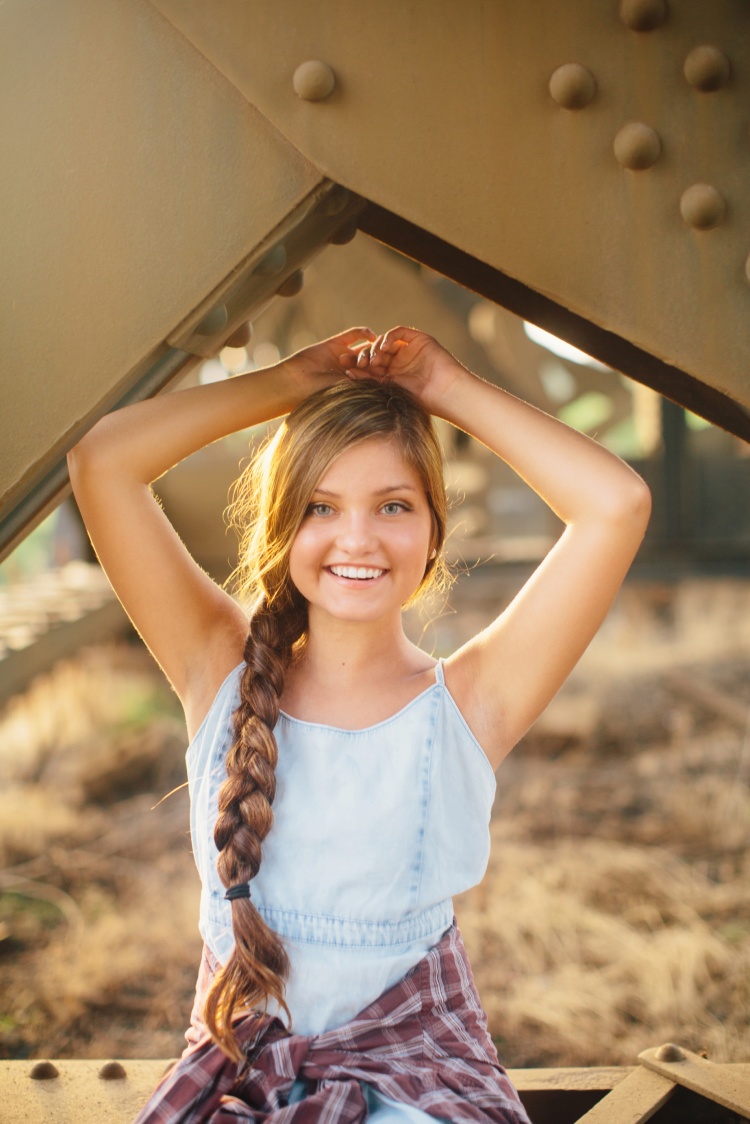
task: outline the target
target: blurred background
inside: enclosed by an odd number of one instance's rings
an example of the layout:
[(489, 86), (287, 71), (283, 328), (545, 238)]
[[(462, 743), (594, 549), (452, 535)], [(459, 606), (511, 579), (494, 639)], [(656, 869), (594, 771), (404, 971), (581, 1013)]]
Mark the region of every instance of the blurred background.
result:
[[(225, 348), (172, 389), (264, 367), (315, 340), (360, 322), (380, 331), (403, 322), (431, 332), (469, 368), (603, 442), (642, 472), (654, 494), (654, 513), (646, 541), (604, 626), (563, 690), (499, 771), (492, 858), (484, 882), (456, 904), (500, 1057), (510, 1066), (630, 1064), (640, 1049), (671, 1039), (722, 1060), (750, 1060), (750, 905), (748, 898), (750, 823), (750, 461), (748, 445), (491, 303), (362, 234), (308, 267), (303, 291), (260, 314), (246, 347)], [(124, 617), (96, 563), (72, 499), (67, 499), (0, 567), (0, 1057), (171, 1057), (181, 1051), (200, 954), (197, 877), (190, 850), (184, 768), (186, 732), (177, 700)], [(457, 578), (448, 599), (411, 610), (408, 625), (413, 637), (435, 656), (446, 656), (502, 610), (555, 540), (560, 527), (538, 498), (483, 446), (442, 425), (452, 526), (448, 551)], [(199, 563), (220, 583), (232, 572), (236, 547), (223, 518), (232, 481), (265, 429), (238, 433), (190, 458), (156, 485), (166, 511)]]

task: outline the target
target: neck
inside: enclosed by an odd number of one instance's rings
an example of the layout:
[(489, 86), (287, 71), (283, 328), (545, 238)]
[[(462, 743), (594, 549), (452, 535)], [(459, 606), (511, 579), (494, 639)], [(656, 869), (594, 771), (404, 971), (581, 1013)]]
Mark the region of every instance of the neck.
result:
[(400, 664), (408, 662), (413, 647), (404, 632), (400, 616), (388, 626), (382, 622), (367, 624), (331, 620), (319, 621), (312, 615), (303, 657), (306, 673), (323, 682), (334, 673), (339, 684), (349, 677), (360, 682), (364, 673), (371, 679), (377, 679), (386, 671), (392, 673)]

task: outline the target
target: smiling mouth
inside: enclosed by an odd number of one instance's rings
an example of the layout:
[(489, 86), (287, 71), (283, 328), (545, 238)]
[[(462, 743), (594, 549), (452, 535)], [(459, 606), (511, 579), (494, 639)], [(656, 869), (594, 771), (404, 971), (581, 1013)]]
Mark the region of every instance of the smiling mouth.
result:
[(343, 566), (331, 566), (326, 568), (335, 576), (348, 579), (361, 581), (377, 579), (387, 572), (383, 569), (367, 567)]

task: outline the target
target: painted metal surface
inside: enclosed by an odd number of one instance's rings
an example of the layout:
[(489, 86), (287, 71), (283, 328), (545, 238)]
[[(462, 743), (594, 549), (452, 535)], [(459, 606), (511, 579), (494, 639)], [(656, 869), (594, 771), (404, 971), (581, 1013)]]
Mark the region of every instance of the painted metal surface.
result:
[(648, 1070), (640, 1068), (633, 1071), (596, 1105), (580, 1118), (579, 1124), (642, 1124), (653, 1117), (658, 1110), (671, 1096), (674, 1090), (674, 1082)]
[[(509, 0), (478, 0), (468, 5), (419, 0), (354, 7), (339, 0), (304, 6), (293, 0), (239, 4), (226, 0), (113, 0), (107, 3), (8, 0), (0, 9), (0, 103), (5, 108), (4, 157), (0, 178), (5, 269), (0, 292), (4, 409), (0, 450), (0, 550), (7, 550), (66, 492), (64, 453), (101, 413), (130, 398), (155, 393), (220, 344), (267, 300), (300, 285), (299, 264), (266, 258), (263, 286), (246, 285), (254, 267), (278, 246), (277, 233), (319, 214), (307, 205), (338, 182), (372, 205), (363, 213), (342, 215), (339, 230), (307, 228), (305, 255), (351, 235), (354, 224), (581, 344), (602, 358), (743, 436), (750, 437), (750, 382), (745, 363), (750, 337), (750, 218), (744, 190), (750, 159), (743, 95), (750, 66), (750, 12), (743, 0), (688, 0), (645, 20), (643, 2), (518, 5)], [(222, 310), (221, 293), (236, 301)]]
[[(305, 6), (291, 0), (242, 6), (225, 0), (152, 0), (162, 13), (317, 167), (383, 208), (713, 387), (748, 406), (750, 386), (745, 360), (750, 339), (750, 293), (746, 265), (750, 251), (750, 215), (745, 187), (750, 158), (743, 90), (750, 75), (750, 13), (742, 0), (686, 0), (678, 6), (661, 5), (659, 18), (644, 21), (627, 3), (602, 5), (599, 0), (521, 5), (509, 0), (477, 0), (469, 5), (392, 0), (362, 8), (336, 0)], [(311, 101), (296, 94), (292, 78), (302, 63), (325, 62), (336, 79), (329, 96)]]
[[(0, 519), (9, 519), (2, 536), (5, 546), (17, 541), (65, 491), (64, 453), (100, 414), (129, 398), (153, 394), (194, 362), (195, 350), (167, 343), (235, 272), (263, 256), (275, 231), (311, 222), (306, 253), (324, 246), (331, 231), (347, 216), (310, 216), (330, 189), (325, 179), (215, 68), (145, 0), (116, 0), (103, 6), (76, 0), (64, 4), (11, 0), (0, 9), (0, 102), (4, 111), (4, 155), (0, 175), (5, 270), (0, 285), (0, 328), (4, 406), (0, 450)], [(298, 267), (291, 256), (276, 273), (266, 272), (252, 296), (268, 300)], [(216, 350), (224, 340), (209, 330), (204, 341)]]
[(688, 1050), (671, 1044), (665, 1044), (660, 1047), (648, 1049), (639, 1054), (639, 1063), (650, 1070), (737, 1113), (743, 1117), (750, 1117), (750, 1073), (733, 1066), (719, 1065)]
[[(165, 1060), (66, 1060), (0, 1061), (0, 1096), (4, 1124), (120, 1124), (130, 1124), (170, 1063)], [(642, 1067), (612, 1067), (509, 1070), (509, 1075), (531, 1112), (536, 1124), (574, 1124), (577, 1120), (584, 1124), (638, 1124), (653, 1117), (675, 1083)], [(713, 1066), (725, 1083), (750, 1081), (750, 1064)], [(583, 1116), (575, 1106), (598, 1101)], [(697, 1091), (710, 1098), (712, 1094), (703, 1087)]]

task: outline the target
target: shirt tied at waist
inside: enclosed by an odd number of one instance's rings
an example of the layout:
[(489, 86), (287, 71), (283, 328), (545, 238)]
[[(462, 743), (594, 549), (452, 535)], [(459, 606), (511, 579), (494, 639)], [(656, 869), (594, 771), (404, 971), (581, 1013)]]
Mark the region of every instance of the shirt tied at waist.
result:
[[(248, 1060), (237, 1066), (206, 1036), (169, 1071), (134, 1124), (223, 1124), (245, 1120), (284, 1124), (315, 1124), (323, 1118), (331, 1124), (358, 1124), (368, 1117), (362, 1082), (385, 1097), (416, 1107), (427, 1114), (462, 1124), (529, 1124), (528, 1117), (498, 1058), (487, 1029), (460, 934), (454, 922), (435, 947), (400, 981), (348, 1023), (312, 1038), (288, 1033), (277, 1018), (249, 1014), (236, 1022), (234, 1028)], [(296, 1103), (287, 1104), (292, 1085), (300, 1079), (308, 1083), (309, 1094)]]

